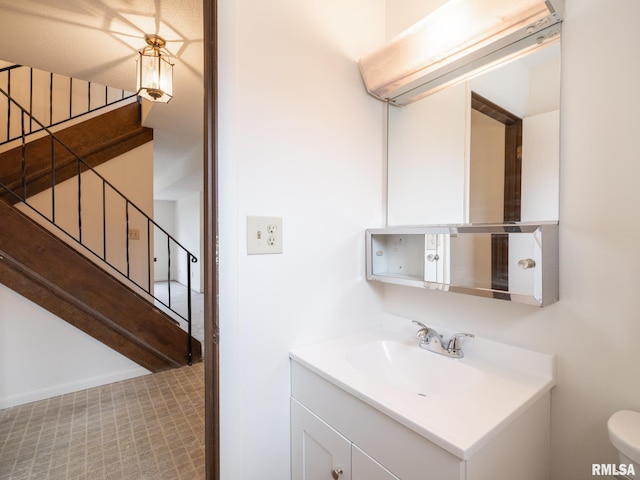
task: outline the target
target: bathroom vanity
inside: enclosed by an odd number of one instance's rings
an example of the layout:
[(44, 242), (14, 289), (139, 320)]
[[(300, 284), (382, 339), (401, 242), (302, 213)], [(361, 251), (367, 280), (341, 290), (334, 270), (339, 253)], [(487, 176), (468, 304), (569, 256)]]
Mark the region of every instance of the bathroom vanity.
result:
[[(296, 349), (291, 352), (291, 447), (293, 480), (331, 479), (352, 480), (493, 480), (503, 478), (546, 479), (549, 472), (550, 392), (555, 382), (553, 355), (538, 353), (479, 338), (465, 338), (462, 343), (464, 359), (450, 358), (419, 348), (415, 328), (407, 319), (385, 315), (381, 326), (343, 337)], [(456, 333), (434, 327), (445, 339)]]

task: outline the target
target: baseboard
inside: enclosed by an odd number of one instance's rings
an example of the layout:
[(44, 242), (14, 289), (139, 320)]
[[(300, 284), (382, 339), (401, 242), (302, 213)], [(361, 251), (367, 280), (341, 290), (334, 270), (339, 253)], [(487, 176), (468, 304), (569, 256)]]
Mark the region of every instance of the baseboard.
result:
[(137, 367), (100, 376), (80, 380), (47, 388), (23, 393), (4, 398), (0, 398), (0, 410), (58, 396), (125, 380), (152, 373), (143, 367)]

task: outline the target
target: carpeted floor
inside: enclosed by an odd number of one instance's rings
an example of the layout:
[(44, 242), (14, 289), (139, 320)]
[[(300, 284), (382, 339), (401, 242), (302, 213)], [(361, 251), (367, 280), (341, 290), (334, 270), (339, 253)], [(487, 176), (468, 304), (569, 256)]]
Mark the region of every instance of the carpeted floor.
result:
[[(155, 282), (154, 287), (154, 292), (155, 296), (167, 305), (169, 305), (169, 296), (171, 299), (171, 308), (187, 318), (187, 288), (183, 284), (173, 281), (171, 282)], [(204, 294), (191, 290), (192, 310), (192, 336), (197, 339), (202, 343), (204, 340)], [(156, 305), (174, 318), (179, 321), (182, 328), (186, 330), (186, 323), (172, 312), (157, 301)]]

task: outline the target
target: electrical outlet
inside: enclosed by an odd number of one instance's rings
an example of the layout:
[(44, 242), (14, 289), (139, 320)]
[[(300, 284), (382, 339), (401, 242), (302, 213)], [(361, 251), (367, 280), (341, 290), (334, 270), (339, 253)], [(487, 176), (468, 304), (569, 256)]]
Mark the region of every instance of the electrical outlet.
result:
[(282, 217), (269, 217), (247, 216), (247, 254), (281, 254), (283, 251), (283, 242), (282, 221)]

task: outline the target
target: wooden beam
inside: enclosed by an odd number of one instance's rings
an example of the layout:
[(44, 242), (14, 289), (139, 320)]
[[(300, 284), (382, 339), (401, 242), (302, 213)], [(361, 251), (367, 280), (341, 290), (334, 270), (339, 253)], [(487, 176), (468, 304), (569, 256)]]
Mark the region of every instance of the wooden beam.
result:
[[(140, 106), (136, 103), (132, 103), (60, 131), (55, 134), (58, 139), (72, 151), (70, 151), (57, 142), (52, 142), (49, 136), (32, 141), (25, 145), (27, 196), (34, 195), (52, 187), (52, 150), (55, 158), (55, 185), (78, 175), (78, 166), (76, 155), (90, 166), (95, 167), (148, 142), (153, 140), (153, 130), (140, 125)], [(0, 182), (20, 196), (24, 195), (22, 180), (22, 163), (23, 151), (21, 146), (0, 154)], [(4, 189), (0, 189), (0, 198), (12, 204), (18, 203), (19, 198), (9, 193)]]

